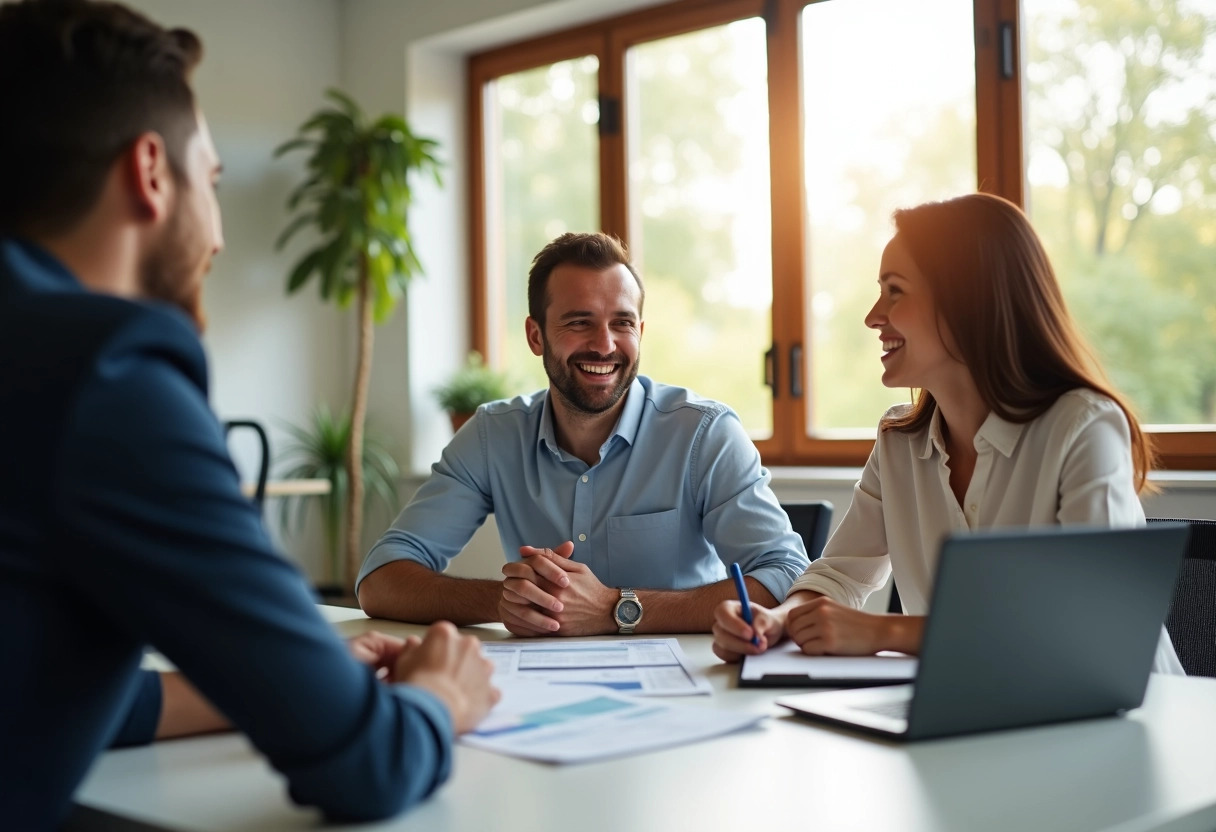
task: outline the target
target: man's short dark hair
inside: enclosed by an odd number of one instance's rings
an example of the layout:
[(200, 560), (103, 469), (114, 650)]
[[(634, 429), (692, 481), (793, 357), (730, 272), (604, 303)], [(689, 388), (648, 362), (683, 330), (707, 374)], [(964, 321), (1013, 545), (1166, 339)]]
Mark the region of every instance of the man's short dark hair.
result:
[(81, 0), (27, 0), (0, 4), (0, 170), (0, 233), (55, 233), (71, 227), (94, 206), (114, 161), (139, 135), (153, 130), (163, 138), (171, 171), (177, 179), (184, 180), (185, 147), (199, 125), (189, 78), (203, 51), (198, 37), (185, 29), (166, 30), (141, 15), (116, 3)]
[(557, 237), (544, 247), (535, 257), (529, 272), (528, 285), (529, 316), (543, 327), (545, 322), (545, 313), (550, 301), (547, 291), (548, 280), (553, 270), (559, 265), (574, 265), (601, 271), (611, 268), (616, 265), (624, 265), (636, 281), (640, 292), (639, 315), (644, 304), (645, 292), (643, 282), (630, 261), (626, 248), (617, 238), (601, 232), (587, 233), (576, 233), (570, 232)]

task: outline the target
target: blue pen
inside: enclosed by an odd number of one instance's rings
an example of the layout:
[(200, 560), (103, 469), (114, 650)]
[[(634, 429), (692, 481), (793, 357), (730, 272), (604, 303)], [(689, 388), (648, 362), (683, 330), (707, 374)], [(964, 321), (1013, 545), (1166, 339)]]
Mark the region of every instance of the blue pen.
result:
[(759, 644), (758, 636), (755, 632), (753, 617), (751, 612), (749, 599), (742, 571), (737, 563), (731, 563), (731, 572), (739, 599), (742, 606), (742, 616), (744, 620), (748, 625), (753, 627), (753, 635), (751, 642), (754, 646)]

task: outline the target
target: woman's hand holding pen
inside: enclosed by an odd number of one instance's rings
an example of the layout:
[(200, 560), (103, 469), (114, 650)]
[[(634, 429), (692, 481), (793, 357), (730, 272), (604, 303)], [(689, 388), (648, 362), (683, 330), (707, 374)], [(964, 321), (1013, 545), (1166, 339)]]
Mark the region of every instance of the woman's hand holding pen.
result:
[[(715, 610), (712, 630), (714, 638), (713, 651), (721, 659), (728, 662), (739, 661), (743, 655), (755, 655), (763, 652), (784, 638), (785, 611), (780, 607), (770, 610), (753, 603), (749, 604), (754, 624), (750, 625), (743, 619), (740, 601), (729, 600), (719, 603)], [(753, 635), (759, 640), (757, 644), (752, 643)]]

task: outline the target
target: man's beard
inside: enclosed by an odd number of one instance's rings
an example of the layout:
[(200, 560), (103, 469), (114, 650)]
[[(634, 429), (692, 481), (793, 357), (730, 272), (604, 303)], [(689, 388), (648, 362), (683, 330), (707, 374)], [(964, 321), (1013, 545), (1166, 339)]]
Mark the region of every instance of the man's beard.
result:
[(165, 228), (160, 238), (141, 264), (139, 279), (143, 297), (168, 303), (178, 308), (194, 321), (200, 333), (205, 330), (206, 318), (202, 308), (202, 281), (206, 270), (207, 254), (203, 252), (197, 237), (189, 228), (189, 220), (179, 202), (170, 221)]
[[(627, 364), (624, 356), (618, 352), (605, 356), (592, 353), (581, 353), (573, 355), (563, 364), (552, 352), (547, 338), (542, 335), (543, 345), (543, 364), (550, 382), (567, 402), (576, 410), (591, 415), (603, 413), (614, 407), (627, 392), (638, 374), (640, 362), (640, 353), (631, 365)], [(577, 368), (573, 365), (580, 363), (615, 363), (625, 367), (616, 385), (608, 390), (589, 390), (580, 383)]]

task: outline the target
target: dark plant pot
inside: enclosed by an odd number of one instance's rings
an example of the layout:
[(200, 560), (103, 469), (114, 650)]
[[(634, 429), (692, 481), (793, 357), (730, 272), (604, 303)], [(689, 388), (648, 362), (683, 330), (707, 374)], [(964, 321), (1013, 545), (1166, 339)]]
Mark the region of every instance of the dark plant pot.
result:
[(314, 587), (321, 603), (334, 606), (358, 607), (358, 601), (348, 590), (345, 586), (337, 584), (319, 584)]
[(459, 413), (455, 412), (449, 412), (449, 416), (451, 423), (454, 432), (458, 431), (474, 414), (470, 412)]

